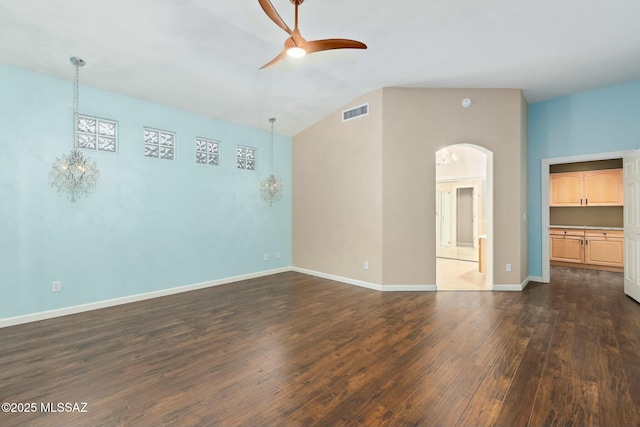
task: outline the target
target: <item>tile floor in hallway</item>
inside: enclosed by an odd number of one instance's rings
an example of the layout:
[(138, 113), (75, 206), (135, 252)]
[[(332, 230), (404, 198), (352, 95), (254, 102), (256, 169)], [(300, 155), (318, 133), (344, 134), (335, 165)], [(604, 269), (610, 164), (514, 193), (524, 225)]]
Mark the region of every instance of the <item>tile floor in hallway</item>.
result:
[(479, 249), (472, 247), (451, 246), (447, 247), (436, 247), (436, 256), (442, 258), (458, 259), (462, 260), (473, 261), (479, 261)]
[(490, 290), (485, 285), (485, 275), (478, 271), (478, 262), (474, 262), (445, 258), (436, 258), (436, 282), (438, 291), (483, 291)]

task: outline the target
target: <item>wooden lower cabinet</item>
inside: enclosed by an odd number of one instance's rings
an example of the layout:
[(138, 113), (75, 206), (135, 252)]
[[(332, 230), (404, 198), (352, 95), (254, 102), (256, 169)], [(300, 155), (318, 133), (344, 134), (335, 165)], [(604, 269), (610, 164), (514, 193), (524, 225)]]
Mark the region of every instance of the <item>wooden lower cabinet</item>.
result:
[(622, 231), (611, 231), (585, 230), (585, 263), (605, 266), (620, 267), (624, 267), (624, 235)]
[(567, 230), (553, 229), (550, 235), (551, 243), (551, 260), (558, 261), (576, 263), (580, 264), (584, 263), (584, 231), (580, 230)]
[(576, 267), (622, 271), (624, 264), (624, 236), (623, 231), (613, 230), (588, 230), (552, 228), (550, 232), (550, 261), (556, 265), (567, 265), (576, 264)]

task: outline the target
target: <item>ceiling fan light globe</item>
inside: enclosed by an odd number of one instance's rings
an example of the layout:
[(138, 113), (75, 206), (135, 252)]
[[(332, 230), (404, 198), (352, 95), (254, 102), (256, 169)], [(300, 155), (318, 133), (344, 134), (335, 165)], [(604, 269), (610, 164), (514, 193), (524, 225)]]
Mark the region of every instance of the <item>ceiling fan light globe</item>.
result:
[(305, 56), (306, 52), (303, 48), (299, 47), (292, 47), (288, 49), (287, 50), (287, 55), (293, 58), (301, 58)]

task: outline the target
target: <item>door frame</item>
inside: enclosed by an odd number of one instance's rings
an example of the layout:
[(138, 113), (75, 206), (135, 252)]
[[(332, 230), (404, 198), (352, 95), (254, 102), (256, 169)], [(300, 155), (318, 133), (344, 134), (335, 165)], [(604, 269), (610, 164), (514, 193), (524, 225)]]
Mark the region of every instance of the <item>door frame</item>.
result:
[(637, 150), (628, 150), (580, 155), (541, 159), (541, 219), (542, 257), (541, 261), (542, 265), (542, 280), (545, 284), (550, 282), (550, 250), (549, 237), (550, 217), (549, 194), (549, 174), (550, 166), (557, 164), (616, 159), (621, 158), (630, 153)]
[(463, 181), (456, 181), (452, 187), (452, 189), (455, 193), (452, 198), (455, 209), (452, 209), (453, 222), (455, 222), (454, 232), (452, 234), (452, 240), (457, 246), (458, 240), (458, 189), (471, 189), (472, 195), (472, 247), (477, 248), (478, 246), (479, 225), (478, 220), (478, 201), (476, 200), (480, 185), (478, 184), (483, 178), (470, 178)]
[[(441, 149), (457, 146), (463, 146), (472, 148), (485, 154), (486, 158), (484, 184), (484, 188), (480, 189), (484, 197), (483, 202), (486, 225), (486, 259), (485, 286), (490, 290), (495, 290), (493, 276), (494, 270), (493, 261), (494, 257), (493, 228), (493, 204), (494, 200), (493, 195), (494, 156), (493, 151), (477, 144), (460, 142), (458, 143), (453, 143), (435, 150), (434, 154)], [(463, 179), (469, 179), (467, 176)], [(437, 184), (434, 181), (434, 186)], [(454, 178), (449, 180), (456, 180)]]

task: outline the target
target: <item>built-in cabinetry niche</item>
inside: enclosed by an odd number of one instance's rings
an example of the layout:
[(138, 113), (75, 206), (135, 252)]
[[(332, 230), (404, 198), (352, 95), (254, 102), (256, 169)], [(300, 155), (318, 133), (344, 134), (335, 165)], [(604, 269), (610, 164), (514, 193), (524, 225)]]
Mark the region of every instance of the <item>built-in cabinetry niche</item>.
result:
[(551, 165), (550, 170), (549, 195), (550, 215), (550, 259), (552, 265), (576, 266), (581, 268), (602, 269), (616, 271), (623, 271), (623, 216), (624, 194), (622, 164), (622, 159), (609, 160)]
[(606, 267), (623, 268), (623, 230), (595, 229), (551, 228), (550, 232), (551, 250), (551, 257), (553, 261), (576, 264), (583, 264), (590, 268)]

